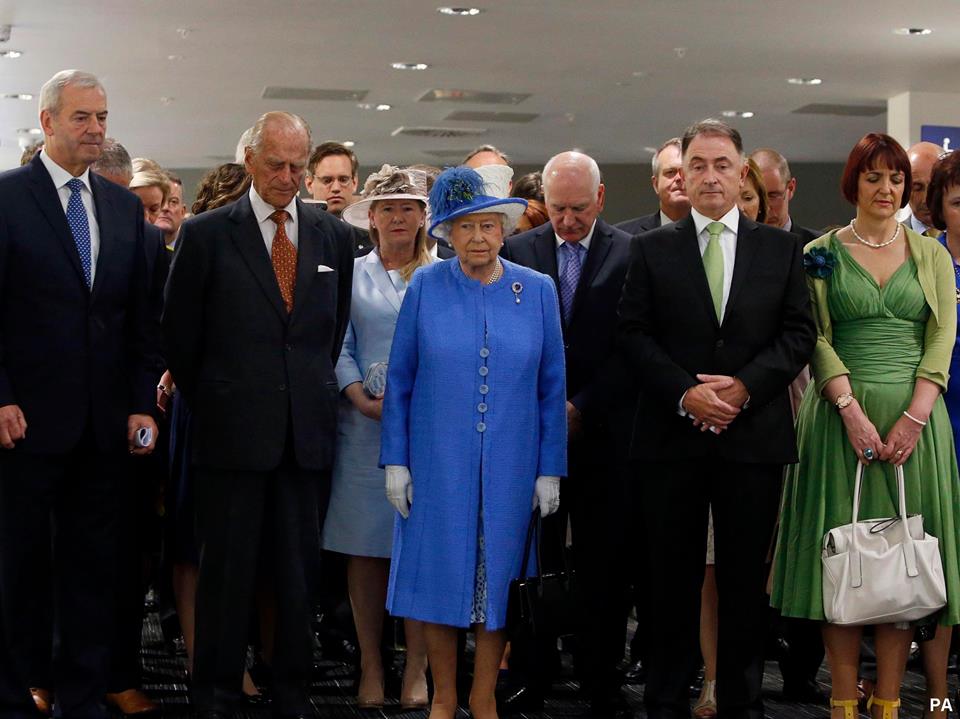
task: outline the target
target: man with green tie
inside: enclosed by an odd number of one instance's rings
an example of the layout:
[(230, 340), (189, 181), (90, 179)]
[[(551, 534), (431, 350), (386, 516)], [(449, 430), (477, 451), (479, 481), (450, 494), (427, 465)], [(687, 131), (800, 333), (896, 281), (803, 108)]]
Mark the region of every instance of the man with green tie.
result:
[(689, 717), (690, 657), (697, 654), (700, 591), (704, 573), (708, 506), (713, 509), (719, 599), (718, 702), (724, 719), (762, 719), (761, 689), (767, 600), (765, 563), (777, 512), (783, 464), (796, 461), (796, 445), (787, 387), (809, 360), (816, 340), (799, 243), (793, 234), (752, 221), (740, 213), (736, 203), (746, 172), (740, 133), (720, 121), (705, 120), (688, 128), (682, 139), (682, 175), (692, 210), (688, 218), (635, 237), (620, 309), (619, 342), (640, 385), (630, 455), (637, 463), (647, 537), (650, 586), (649, 656), (645, 701), (650, 719)]

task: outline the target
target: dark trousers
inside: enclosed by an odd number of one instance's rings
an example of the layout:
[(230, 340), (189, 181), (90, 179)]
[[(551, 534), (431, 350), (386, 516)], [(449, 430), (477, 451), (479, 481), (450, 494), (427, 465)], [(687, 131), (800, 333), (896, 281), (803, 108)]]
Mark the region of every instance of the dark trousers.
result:
[(778, 465), (753, 465), (712, 459), (649, 463), (640, 467), (648, 545), (650, 616), (646, 618), (649, 641), (645, 701), (650, 719), (671, 719), (690, 716), (689, 682), (690, 656), (697, 656), (701, 591), (704, 574), (708, 507), (712, 506), (718, 595), (718, 703), (724, 719), (763, 719), (762, 690), (764, 640), (767, 626), (766, 561), (777, 513), (782, 467)]
[[(103, 697), (106, 690), (110, 645), (114, 630), (114, 595), (117, 540), (117, 499), (125, 456), (100, 454), (86, 438), (74, 451), (61, 455), (34, 455), (0, 449), (0, 613), (6, 647), (8, 676), (0, 680), (0, 714), (4, 717), (36, 716), (28, 688), (36, 679), (37, 669), (50, 661), (49, 606), (54, 608), (57, 643), (53, 664), (53, 681), (58, 715), (79, 719), (105, 716)], [(52, 603), (38, 593), (51, 584), (47, 576), (54, 578)]]
[(310, 627), (312, 598), (316, 587), (320, 547), (320, 530), (330, 490), (329, 474), (299, 469), (289, 450), (279, 468), (268, 472), (259, 472), (196, 468), (196, 508), (200, 559), (196, 614), (196, 642), (193, 683), (193, 701), (198, 711), (213, 710), (227, 713), (241, 696), (249, 623), (259, 567), (261, 582), (273, 589), (276, 619), (271, 665), (275, 714), (312, 713), (307, 690), (313, 664), (313, 640)]

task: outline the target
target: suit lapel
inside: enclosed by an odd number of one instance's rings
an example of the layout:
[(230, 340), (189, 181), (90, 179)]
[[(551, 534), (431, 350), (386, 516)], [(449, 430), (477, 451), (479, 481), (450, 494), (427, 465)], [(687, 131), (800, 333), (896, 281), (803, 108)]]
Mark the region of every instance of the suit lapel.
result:
[(534, 237), (532, 242), (537, 265), (541, 272), (550, 276), (559, 292), (559, 274), (556, 253), (556, 242), (552, 224), (548, 223), (541, 226), (540, 230)]
[(311, 284), (317, 273), (317, 268), (322, 262), (320, 243), (324, 241), (322, 231), (319, 226), (320, 218), (314, 213), (308, 211), (303, 203), (297, 198), (298, 226), (298, 247), (296, 281), (294, 292), (294, 307), (291, 316), (296, 315), (301, 303), (297, 298), (306, 298)]
[(363, 267), (364, 271), (369, 277), (376, 288), (390, 305), (399, 313), (401, 305), (401, 299), (386, 271), (374, 250), (369, 253), (364, 261)]
[(116, 216), (112, 205), (106, 196), (106, 192), (99, 186), (100, 179), (91, 171), (90, 176), (99, 234), (99, 248), (92, 292), (94, 300), (107, 279), (108, 271), (108, 264), (115, 255), (117, 240), (116, 229), (111, 221)]
[(592, 284), (598, 272), (610, 251), (612, 246), (611, 236), (612, 232), (610, 226), (598, 219), (596, 224), (587, 255), (575, 293), (571, 319), (575, 316), (587, 291)]
[(52, 179), (43, 164), (38, 154), (31, 162), (30, 169), (30, 188), (36, 200), (43, 215), (52, 228), (78, 275), (84, 287), (87, 287), (86, 281), (76, 244), (69, 226), (56, 188)]
[(736, 252), (731, 286), (726, 305), (725, 317), (729, 315), (729, 310), (733, 305), (739, 292), (744, 286), (760, 240), (757, 235), (758, 224), (741, 214), (738, 228)]
[(682, 264), (687, 270), (691, 286), (694, 292), (699, 298), (707, 314), (712, 320), (715, 326), (719, 326), (699, 247), (695, 224), (691, 216), (687, 217), (673, 225), (674, 229), (678, 236), (677, 248)]
[(230, 218), (237, 226), (231, 237), (252, 273), (259, 283), (267, 298), (285, 323), (288, 319), (288, 314), (284, 305), (274, 270), (248, 196), (244, 195), (233, 207), (230, 213)]

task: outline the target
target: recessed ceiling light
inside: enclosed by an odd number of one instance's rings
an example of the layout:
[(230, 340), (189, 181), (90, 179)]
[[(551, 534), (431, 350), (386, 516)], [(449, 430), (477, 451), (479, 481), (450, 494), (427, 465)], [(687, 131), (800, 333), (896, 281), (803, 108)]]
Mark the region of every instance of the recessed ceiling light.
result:
[(480, 14), (484, 10), (474, 7), (448, 7), (445, 6), (436, 8), (438, 13), (451, 16), (475, 16)]
[(347, 140), (342, 142), (342, 144), (346, 147), (351, 148), (355, 146), (356, 142), (351, 140)]
[(647, 77), (649, 73), (645, 71), (634, 71), (633, 73), (632, 71), (632, 76), (636, 78), (643, 78)]
[(932, 33), (932, 29), (927, 28), (906, 27), (902, 28), (897, 28), (893, 30), (894, 34), (912, 36), (917, 36), (928, 35)]
[(722, 116), (730, 118), (744, 118), (746, 119), (754, 117), (755, 113), (751, 111), (745, 111), (727, 110), (722, 112)]
[(184, 59), (184, 55), (175, 54), (171, 54), (167, 56), (167, 60), (170, 61), (179, 61)]
[(810, 78), (788, 78), (787, 83), (795, 85), (803, 85), (810, 86), (819, 85), (823, 82), (821, 78), (812, 77)]
[(398, 70), (411, 70), (420, 71), (428, 69), (429, 65), (425, 63), (395, 62), (391, 64), (391, 68)]
[(643, 149), (644, 151), (652, 154), (656, 154), (657, 152), (657, 148), (652, 146), (645, 146)]
[(29, 101), (34, 99), (34, 95), (29, 93), (8, 93), (1, 96), (5, 99), (18, 100)]
[(171, 96), (163, 96), (159, 98), (162, 105), (167, 106), (171, 105), (175, 100), (175, 98)]
[(16, 50), (7, 50), (3, 51), (0, 51), (0, 57), (13, 59), (21, 57), (23, 55), (22, 51)]
[(358, 103), (357, 106), (360, 109), (364, 110), (387, 111), (393, 108), (391, 105), (384, 103), (377, 104), (369, 103)]
[(38, 128), (19, 128), (16, 132), (21, 135), (29, 135), (38, 136), (43, 134), (42, 129)]

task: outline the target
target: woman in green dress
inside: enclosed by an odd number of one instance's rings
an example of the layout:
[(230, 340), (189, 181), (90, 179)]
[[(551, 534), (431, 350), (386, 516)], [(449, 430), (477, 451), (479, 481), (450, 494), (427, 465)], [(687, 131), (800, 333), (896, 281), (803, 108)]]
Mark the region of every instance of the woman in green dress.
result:
[[(942, 625), (960, 622), (960, 532), (956, 520), (960, 492), (951, 426), (941, 395), (946, 388), (957, 320), (956, 294), (950, 256), (936, 240), (919, 235), (896, 222), (896, 211), (906, 204), (911, 179), (909, 159), (901, 146), (890, 136), (872, 133), (861, 139), (849, 156), (841, 183), (845, 198), (856, 206), (856, 218), (846, 227), (809, 243), (805, 254), (812, 304), (820, 335), (811, 365), (814, 378), (800, 406), (797, 427), (800, 460), (787, 472), (771, 602), (786, 616), (824, 621), (821, 579), (821, 542), (826, 531), (850, 522), (857, 461), (865, 464), (861, 518), (896, 516), (897, 494), (894, 465), (904, 466), (908, 513), (922, 513), (926, 532), (938, 537), (949, 601), (939, 617)], [(823, 624), (823, 635), (832, 677), (832, 718), (856, 718), (857, 677), (861, 627)], [(899, 691), (913, 631), (890, 624), (876, 626), (878, 676), (871, 709), (874, 719), (895, 719), (899, 702)]]

